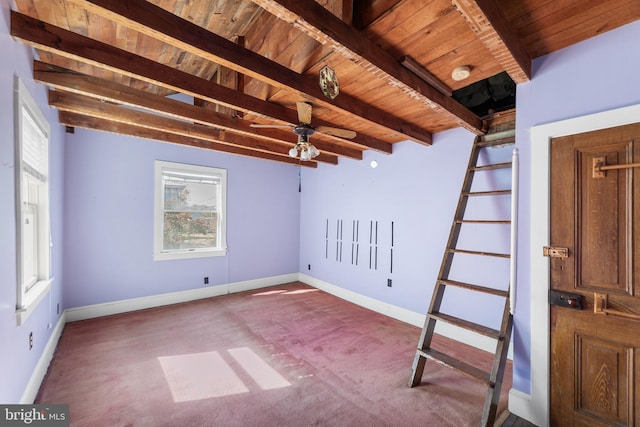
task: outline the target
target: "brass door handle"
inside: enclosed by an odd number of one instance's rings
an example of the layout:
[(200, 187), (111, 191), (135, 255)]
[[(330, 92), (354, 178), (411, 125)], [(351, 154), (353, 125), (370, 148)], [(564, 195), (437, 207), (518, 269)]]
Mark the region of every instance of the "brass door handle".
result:
[(608, 298), (608, 294), (594, 293), (594, 313), (597, 314), (609, 315), (614, 316), (627, 318), (635, 320), (640, 320), (640, 315), (632, 313), (623, 312), (618, 310), (607, 308)]

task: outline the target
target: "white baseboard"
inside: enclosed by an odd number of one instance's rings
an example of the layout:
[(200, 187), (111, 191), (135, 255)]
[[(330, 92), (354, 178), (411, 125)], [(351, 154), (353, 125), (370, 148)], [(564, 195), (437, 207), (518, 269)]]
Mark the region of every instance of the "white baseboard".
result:
[(40, 386), (46, 375), (50, 363), (52, 359), (66, 322), (65, 314), (64, 311), (59, 318), (53, 331), (27, 384), (20, 401), (20, 404), (33, 404), (37, 396)]
[[(353, 303), (385, 315), (415, 326), (422, 328), (426, 318), (426, 314), (421, 314), (390, 304), (386, 303), (328, 283), (313, 277), (300, 273), (300, 281), (321, 290)], [(496, 340), (490, 338), (443, 322), (439, 322), (436, 326), (435, 332), (440, 335), (448, 337), (455, 340), (490, 353), (494, 355), (496, 347)], [(513, 356), (512, 344), (507, 357), (512, 360)]]
[(299, 280), (299, 273), (289, 274), (214, 286), (206, 287), (184, 291), (130, 299), (66, 309), (66, 321), (70, 322), (139, 310), (218, 296), (293, 282)]
[(508, 407), (509, 412), (538, 426), (542, 427), (548, 425), (548, 421), (544, 419), (542, 414), (537, 414), (532, 411), (532, 407), (531, 395), (512, 388), (509, 392)]

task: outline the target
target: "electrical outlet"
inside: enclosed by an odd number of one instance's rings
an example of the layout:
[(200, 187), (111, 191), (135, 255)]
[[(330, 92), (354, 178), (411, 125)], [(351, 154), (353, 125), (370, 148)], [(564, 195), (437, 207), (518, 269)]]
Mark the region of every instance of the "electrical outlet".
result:
[(57, 315), (61, 314), (60, 313), (60, 305), (61, 304), (57, 303)]
[(30, 332), (29, 337), (29, 350), (31, 350), (33, 346), (33, 332)]
[(311, 264), (308, 264), (308, 269), (310, 272), (311, 268)]
[(392, 287), (392, 279), (388, 278), (390, 279), (387, 279), (387, 285), (388, 287)]
[(204, 277), (204, 284), (207, 285), (209, 284), (209, 277)]

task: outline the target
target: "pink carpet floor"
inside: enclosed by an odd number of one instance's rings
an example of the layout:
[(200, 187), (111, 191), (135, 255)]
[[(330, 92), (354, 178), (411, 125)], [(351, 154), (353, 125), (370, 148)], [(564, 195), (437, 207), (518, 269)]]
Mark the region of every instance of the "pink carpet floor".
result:
[[(67, 324), (35, 403), (69, 403), (71, 426), (420, 426), (474, 426), (479, 424), (486, 390), (483, 384), (429, 361), (420, 387), (409, 388), (408, 383), (420, 329), (365, 309), (300, 283), (286, 285)], [(437, 346), (484, 368), (490, 365), (492, 355), (437, 336)], [(507, 393), (511, 385), (511, 367), (509, 363), (502, 390), (498, 414), (506, 409)]]

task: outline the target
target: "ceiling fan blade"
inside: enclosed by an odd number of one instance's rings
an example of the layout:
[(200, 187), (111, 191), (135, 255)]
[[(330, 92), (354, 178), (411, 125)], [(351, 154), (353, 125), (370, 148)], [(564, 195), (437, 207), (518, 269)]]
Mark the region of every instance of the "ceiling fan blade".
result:
[(311, 123), (312, 113), (312, 105), (308, 103), (304, 102), (296, 102), (297, 109), (299, 122), (309, 124)]
[(294, 127), (290, 125), (286, 125), (266, 124), (251, 124), (250, 127), (257, 128), (286, 128), (290, 129)]
[(350, 139), (355, 138), (357, 134), (355, 131), (343, 129), (324, 126), (319, 126), (314, 129), (318, 132), (324, 133), (335, 136), (343, 138)]

